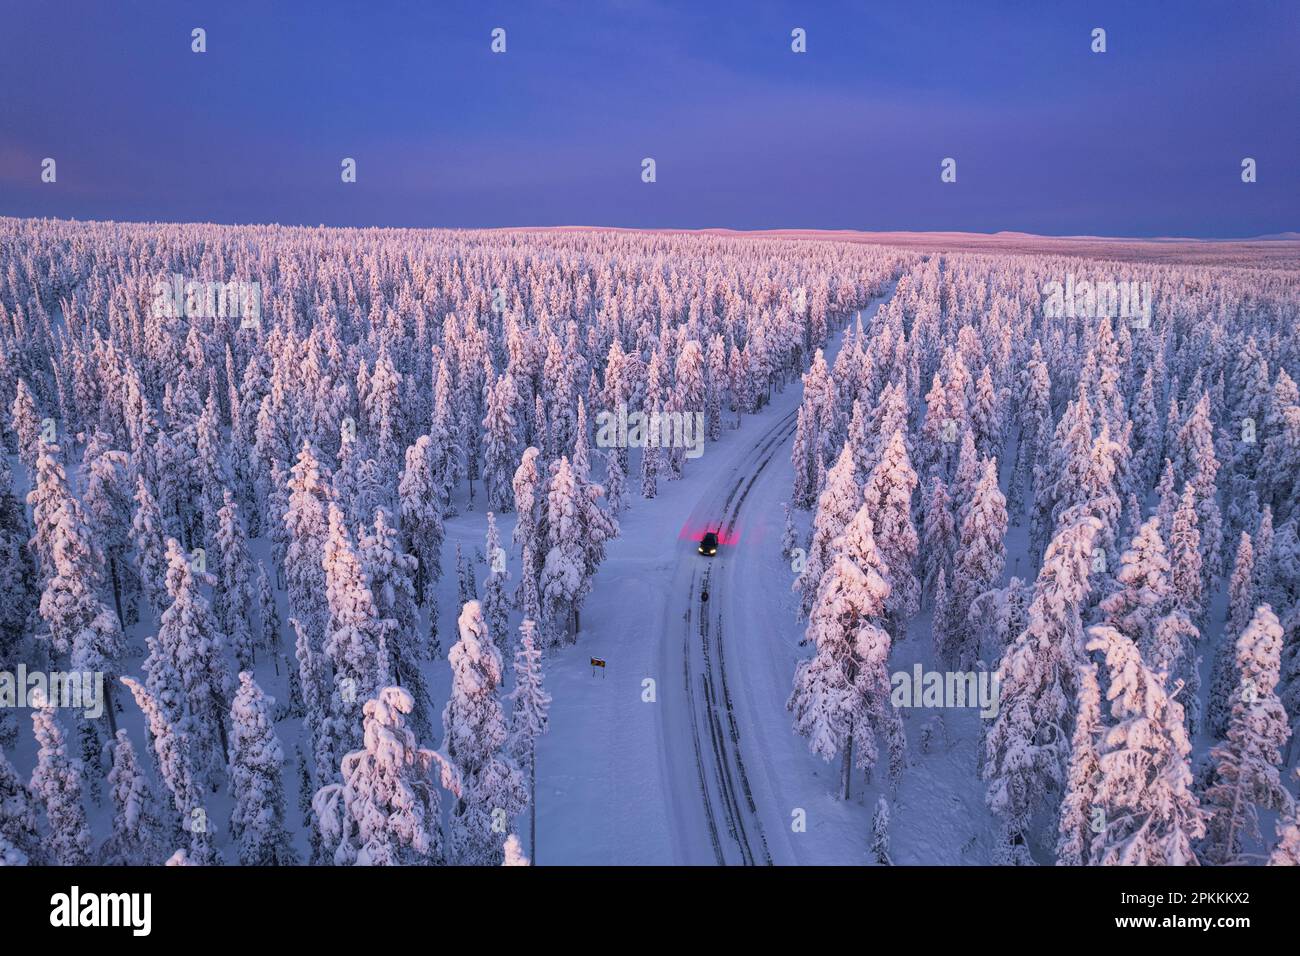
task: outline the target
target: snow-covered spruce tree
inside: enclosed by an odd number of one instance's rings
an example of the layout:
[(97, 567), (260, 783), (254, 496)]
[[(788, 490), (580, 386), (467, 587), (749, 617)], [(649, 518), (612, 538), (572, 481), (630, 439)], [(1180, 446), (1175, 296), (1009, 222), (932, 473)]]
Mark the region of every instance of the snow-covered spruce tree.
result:
[(407, 550), (418, 560), (415, 583), (418, 600), (423, 607), (433, 601), (434, 584), (440, 579), (442, 571), (439, 558), (444, 535), (443, 519), (434, 483), (432, 442), (428, 435), (421, 436), (406, 450), (405, 467), (398, 486), (400, 526), (407, 543)]
[[(516, 606), (524, 618), (536, 622), (542, 619), (541, 599), (538, 590), (536, 577), (532, 574), (524, 573), (520, 586), (516, 592)], [(525, 572), (536, 565), (533, 555), (533, 547), (530, 543), (524, 546), (521, 562), (521, 566)]]
[[(901, 431), (909, 462), (913, 461), (913, 448), (909, 436), (909, 404), (904, 388), (901, 384), (886, 384), (875, 407), (868, 411), (864, 409), (863, 433), (855, 439), (851, 425), (849, 439), (855, 446), (855, 465), (857, 474), (865, 476), (870, 474), (880, 461), (895, 431)], [(855, 400), (856, 405), (861, 405), (860, 400)], [(857, 445), (860, 439), (862, 446)]]
[(816, 601), (822, 578), (834, 558), (832, 543), (842, 532), (861, 505), (861, 492), (855, 476), (852, 449), (846, 444), (834, 466), (827, 473), (825, 487), (820, 494), (813, 523), (811, 543), (805, 567), (791, 588), (800, 592), (800, 615), (806, 619)]
[(274, 661), (276, 676), (280, 673), (279, 663), (281, 654), (280, 647), (281, 623), (274, 593), (264, 567), (259, 562), (256, 586), (256, 592), (258, 611), (258, 621), (257, 642)]
[(978, 656), (979, 634), (973, 623), (971, 609), (977, 599), (996, 584), (1005, 564), (1004, 539), (1007, 527), (1006, 499), (999, 488), (996, 459), (985, 459), (978, 482), (960, 519), (960, 528), (955, 551), (950, 599), (950, 630), (946, 637), (944, 659), (963, 669), (970, 669)]
[[(1086, 463), (1079, 478), (1080, 484), (1059, 493), (1057, 516), (1080, 509), (1099, 518), (1103, 523), (1093, 546), (1105, 556), (1105, 570), (1112, 569), (1118, 560), (1117, 545), (1121, 529), (1122, 506), (1120, 494), (1122, 486), (1122, 469), (1127, 447), (1120, 441), (1114, 440), (1108, 424), (1103, 426), (1091, 445)], [(1074, 476), (1068, 476), (1066, 482), (1072, 481)]]
[(398, 441), (405, 429), (400, 399), (402, 379), (393, 362), (386, 345), (381, 345), (369, 383), (363, 409), (367, 434), (370, 438), (380, 473), (393, 476), (398, 466), (401, 446)]
[(1080, 375), (1074, 397), (1069, 401), (1061, 417), (1055, 424), (1043, 482), (1036, 482), (1045, 492), (1045, 500), (1035, 502), (1035, 508), (1045, 506), (1051, 517), (1045, 527), (1059, 527), (1059, 516), (1063, 511), (1084, 499), (1084, 480), (1090, 465), (1092, 447), (1095, 434), (1095, 419), (1087, 377)]
[[(1011, 512), (1017, 523), (1024, 510), (1025, 498), (1035, 505), (1035, 518), (1041, 520), (1046, 514), (1040, 514), (1037, 505), (1047, 503), (1042, 481), (1048, 477), (1049, 461), (1054, 423), (1051, 406), (1051, 378), (1040, 341), (1035, 339), (1031, 351), (1031, 356), (1020, 376), (1021, 404), (1019, 410), (1020, 427), (1012, 488), (1020, 490), (1020, 495), (1012, 496)], [(1031, 557), (1037, 553), (1034, 546), (1038, 533), (1046, 533), (1037, 520), (1030, 535)]]
[(937, 474), (931, 477), (923, 511), (920, 552), (922, 569), (921, 589), (923, 594), (932, 589), (941, 573), (951, 569), (951, 563), (956, 541), (956, 527), (951, 508), (951, 501), (945, 481)]
[(648, 365), (645, 404), (645, 409), (648, 420), (645, 427), (641, 461), (642, 495), (648, 499), (656, 497), (658, 475), (662, 469), (659, 442), (659, 428), (650, 428), (651, 416), (664, 412), (665, 372), (661, 348), (655, 351)]
[(1100, 692), (1095, 664), (1084, 664), (1079, 667), (1075, 720), (1070, 756), (1059, 817), (1056, 865), (1081, 866), (1088, 862), (1092, 835), (1093, 808), (1096, 804), (1096, 789), (1100, 774), (1097, 746), (1102, 728)]
[[(98, 577), (96, 571), (102, 556), (96, 550), (76, 500), (69, 495), (60, 507), (51, 535), (47, 557), (50, 574), (40, 601), (39, 611), (47, 629), (37, 636), (57, 655), (69, 654), (71, 664), (76, 670), (102, 673), (108, 683), (117, 678), (124, 649), (118, 616), (104, 604), (95, 592)], [(82, 728), (87, 756), (97, 756), (101, 745), (108, 742), (97, 722), (85, 722)], [(111, 693), (105, 692), (109, 735), (115, 732), (116, 726)], [(43, 453), (40, 460), (42, 473), (47, 473), (48, 455)], [(98, 776), (92, 778), (92, 792), (98, 798)]]
[(1202, 658), (1196, 652), (1200, 637), (1200, 633), (1187, 615), (1176, 608), (1157, 620), (1154, 633), (1147, 644), (1139, 646), (1139, 651), (1152, 669), (1166, 672), (1170, 695), (1185, 703), (1184, 708), (1189, 734), (1194, 735), (1199, 732), (1202, 722), (1202, 706), (1200, 694), (1200, 673)]
[[(81, 580), (79, 588), (89, 601), (98, 583), (98, 555), (92, 542), (81, 506), (70, 490), (64, 469), (59, 460), (60, 446), (41, 443), (34, 485), (26, 498), (32, 512), (32, 536), (29, 547), (37, 562), (45, 592), (42, 604), (50, 597), (51, 580), (61, 575)], [(41, 613), (51, 630), (48, 639), (53, 640), (55, 653), (67, 653), (69, 635), (55, 628), (46, 612)], [(64, 582), (56, 588), (56, 593), (66, 590), (72, 583)], [(68, 599), (59, 597), (54, 604), (66, 604)]]
[(626, 486), (627, 478), (620, 453), (622, 449), (612, 448), (606, 452), (604, 457), (606, 465), (605, 482), (604, 486), (611, 516), (616, 517), (626, 506)]
[(789, 559), (798, 545), (798, 536), (794, 525), (790, 502), (783, 502), (784, 523), (781, 547), (781, 553), (783, 557)]
[(518, 446), (514, 409), (517, 399), (514, 382), (507, 372), (489, 390), (486, 416), (483, 421), (484, 473), (488, 496), (487, 508), (495, 511), (508, 512), (513, 502), (511, 479)]
[(27, 785), (18, 774), (1, 749), (0, 752), (0, 844), (9, 847), (3, 865), (16, 865), (39, 864), (44, 860), (47, 854), (38, 832), (36, 804)]
[(282, 771), (284, 755), (275, 731), (270, 709), (274, 701), (264, 695), (248, 671), (240, 671), (240, 684), (231, 706), (231, 757), (229, 769), (230, 790), (235, 803), (231, 819), (231, 833), (238, 846), (239, 863), (246, 866), (290, 865), (296, 862), (289, 835), (284, 826), (285, 804)]
[(890, 817), (889, 804), (883, 793), (878, 799), (872, 821), (872, 832), (871, 851), (877, 863), (881, 865), (892, 865), (892, 860), (890, 854), (890, 840), (889, 833)]
[(345, 509), (349, 522), (354, 526), (368, 524), (378, 509), (388, 509), (392, 502), (392, 495), (388, 480), (382, 472), (376, 459), (367, 458), (358, 462), (356, 474), (355, 489), (350, 502), (340, 502), (349, 506)]
[(253, 494), (261, 511), (261, 525), (273, 540), (287, 539), (283, 516), (287, 508), (287, 490), (285, 481), (293, 454), (293, 441), (289, 433), (282, 407), (284, 397), (273, 387), (272, 391), (261, 399), (256, 417), (253, 453)]
[(721, 334), (714, 334), (709, 341), (707, 357), (708, 373), (707, 379), (706, 408), (707, 436), (710, 441), (716, 441), (721, 437), (722, 415), (722, 408), (727, 387), (727, 355), (725, 341)]
[(1205, 834), (1207, 814), (1200, 808), (1191, 786), (1190, 746), (1181, 705), (1167, 694), (1163, 675), (1150, 671), (1133, 643), (1117, 629), (1105, 625), (1089, 628), (1088, 651), (1103, 651), (1110, 679), (1108, 692), (1113, 722), (1102, 734), (1098, 755), (1100, 774), (1094, 799), (1100, 811), (1101, 830), (1092, 839), (1087, 862), (1094, 865), (1195, 865), (1194, 843)]
[[(93, 771), (98, 768), (100, 750), (117, 731), (115, 699), (112, 688), (120, 672), (125, 646), (117, 615), (102, 602), (97, 602), (94, 615), (73, 637), (69, 662), (74, 672), (104, 675), (103, 710), (108, 724), (106, 737), (97, 721), (88, 719), (82, 722), (81, 730), (87, 761)], [(92, 792), (97, 802), (99, 797), (98, 778), (91, 782)]]
[(590, 464), (589, 429), (587, 422), (584, 399), (579, 396), (577, 414), (572, 444), (572, 465), (575, 475), (582, 481), (588, 481), (590, 477)]
[(141, 473), (137, 478), (137, 484), (134, 498), (135, 506), (132, 522), (135, 566), (141, 585), (142, 591), (153, 613), (159, 616), (170, 603), (165, 586), (166, 566), (166, 540), (164, 520), (158, 504)]
[(216, 516), (215, 542), (218, 551), (219, 571), (214, 594), (214, 610), (217, 620), (234, 651), (241, 670), (251, 668), (255, 662), (256, 642), (254, 638), (251, 621), (253, 598), (247, 537), (236, 501), (229, 489), (222, 489), (222, 505)]
[(339, 446), (329, 484), (329, 498), (343, 507), (351, 520), (360, 520), (361, 511), (358, 505), (358, 479), (365, 448), (363, 441), (348, 431), (340, 436)]
[(1172, 533), (1174, 513), (1180, 504), (1180, 497), (1176, 485), (1172, 462), (1169, 458), (1165, 458), (1163, 467), (1156, 488), (1157, 501), (1156, 516), (1160, 518), (1160, 528), (1167, 539)]
[(37, 460), (43, 443), (40, 440), (41, 423), (33, 396), (25, 380), (19, 377), (16, 386), (15, 397), (11, 407), (11, 424), (17, 440), (19, 458), (30, 476), (35, 474)]
[(156, 865), (168, 855), (169, 832), (160, 815), (156, 797), (138, 761), (135, 750), (125, 728), (117, 731), (113, 754), (113, 765), (108, 775), (114, 810), (111, 835), (101, 850), (101, 861), (106, 865)]
[(1190, 483), (1195, 492), (1195, 505), (1201, 537), (1200, 548), (1203, 565), (1202, 574), (1207, 585), (1212, 575), (1219, 573), (1223, 543), (1222, 518), (1217, 501), (1217, 476), (1221, 464), (1215, 454), (1209, 392), (1201, 395), (1177, 437), (1175, 467), (1180, 481)]
[(359, 556), (370, 583), (375, 609), (385, 628), (384, 643), (388, 656), (388, 670), (393, 680), (411, 693), (417, 705), (413, 718), (416, 731), (421, 734), (430, 734), (430, 701), (420, 666), (430, 655), (421, 631), (414, 582), (417, 559), (403, 551), (398, 533), (385, 509), (375, 510), (373, 526), (359, 541)]
[(164, 516), (167, 535), (180, 536), (188, 542), (192, 537), (191, 518), (189, 504), (191, 500), (187, 474), (190, 450), (179, 445), (165, 432), (160, 432), (155, 443), (155, 464), (152, 488), (157, 495), (159, 506)]
[[(25, 511), (12, 490), (12, 473), (4, 456), (0, 454), (0, 593), (5, 596), (0, 605), (0, 668), (10, 669), (27, 629), (29, 616), (36, 606), (38, 599), (37, 569), (27, 546), (30, 534)], [(4, 718), (0, 716), (0, 747), (13, 745), (4, 732)]]
[(982, 457), (996, 458), (1001, 451), (1002, 441), (1002, 400), (994, 384), (990, 366), (986, 364), (976, 382), (970, 409), (972, 429), (974, 433), (977, 449)]
[(1256, 606), (1256, 597), (1254, 589), (1252, 540), (1248, 532), (1242, 531), (1228, 588), (1228, 606), (1224, 632), (1218, 644), (1211, 672), (1210, 690), (1207, 714), (1209, 729), (1219, 738), (1227, 733), (1233, 698), (1239, 683), (1236, 642), (1250, 622)]
[(97, 554), (79, 510), (75, 508), (62, 512), (59, 520), (52, 529), (46, 561), (47, 575), (39, 609), (47, 630), (38, 636), (57, 654), (65, 654), (70, 651), (75, 635), (89, 624), (102, 604), (95, 593)]
[(1211, 750), (1215, 777), (1205, 793), (1205, 806), (1212, 813), (1202, 854), (1206, 862), (1223, 865), (1242, 861), (1242, 837), (1259, 840), (1258, 808), (1285, 811), (1292, 810), (1293, 799), (1281, 779), (1282, 749), (1290, 735), (1286, 712), (1277, 696), (1283, 631), (1270, 605), (1262, 604), (1235, 643), (1236, 661), (1241, 680), (1232, 701), (1225, 741)]
[(334, 681), (329, 691), (329, 711), (336, 734), (333, 740), (333, 763), (338, 763), (347, 752), (360, 744), (363, 703), (388, 683), (387, 627), (378, 615), (369, 581), (346, 528), (343, 513), (337, 505), (330, 503), (328, 537), (324, 546), (323, 566), (329, 615), (323, 651)]
[[(675, 380), (672, 397), (676, 410), (693, 420), (698, 413), (702, 422), (706, 407), (705, 362), (704, 354), (697, 339), (689, 339), (682, 346), (677, 358), (674, 372)], [(685, 448), (677, 444), (671, 451), (672, 468), (679, 476), (684, 464)], [(697, 437), (702, 443), (706, 435), (702, 427)]]
[(106, 578), (120, 625), (125, 626), (134, 620), (135, 581), (129, 574), (126, 557), (130, 544), (132, 502), (129, 478), (129, 454), (110, 448), (112, 436), (97, 430), (83, 456), (84, 506), (89, 537), (97, 543), (107, 568)]
[(739, 428), (742, 414), (753, 410), (755, 402), (755, 387), (752, 357), (748, 347), (739, 348), (733, 340), (728, 358), (728, 370), (730, 391), (733, 399), (732, 408), (737, 414), (733, 428)]
[(538, 448), (539, 452), (544, 455), (553, 451), (553, 443), (548, 433), (546, 412), (541, 393), (537, 392), (534, 396), (533, 433), (532, 445)]
[(545, 557), (538, 584), (551, 644), (567, 643), (569, 634), (576, 634), (576, 611), (584, 580), (584, 559), (581, 522), (577, 497), (577, 484), (567, 459), (561, 457), (548, 485), (546, 505), (548, 538), (545, 544)]
[(1199, 658), (1195, 652), (1200, 633), (1175, 599), (1171, 582), (1171, 571), (1160, 530), (1161, 518), (1156, 514), (1141, 525), (1122, 556), (1112, 591), (1100, 604), (1101, 619), (1133, 638), (1144, 661), (1155, 671), (1166, 673), (1171, 695), (1186, 703), (1184, 708), (1189, 733), (1195, 733), (1200, 721), (1199, 678)]
[(1204, 626), (1204, 590), (1198, 521), (1195, 509), (1195, 496), (1193, 487), (1188, 483), (1173, 514), (1169, 543), (1170, 583), (1174, 602), (1199, 628)]
[(445, 862), (441, 829), (439, 784), (456, 795), (461, 791), (454, 767), (437, 752), (419, 746), (405, 719), (415, 705), (409, 694), (399, 687), (385, 687), (363, 705), (363, 749), (347, 754), (340, 763), (342, 782), (322, 786), (313, 797), (313, 809), (320, 823), (324, 845), (336, 865), (436, 865)]
[(203, 754), (195, 754), (194, 737), (190, 730), (193, 720), (187, 709), (185, 692), (180, 675), (167, 657), (156, 650), (156, 641), (151, 641), (151, 658), (145, 662), (149, 688), (128, 677), (122, 677), (120, 681), (128, 687), (146, 720), (161, 780), (171, 793), (176, 813), (174, 828), (176, 835), (188, 835), (190, 854), (196, 864), (203, 865), (217, 861), (210, 840), (211, 824), (202, 802), (203, 788), (196, 764), (196, 757), (202, 758)]
[(458, 442), (458, 429), (455, 418), (455, 401), (450, 370), (444, 357), (440, 365), (435, 387), (434, 411), (429, 433), (434, 491), (438, 501), (440, 513), (446, 517), (454, 517), (457, 512), (452, 502), (452, 492), (465, 471), (465, 463)]
[(211, 542), (215, 531), (217, 515), (222, 503), (222, 490), (233, 484), (233, 473), (228, 461), (226, 444), (220, 432), (219, 417), (215, 394), (209, 391), (203, 410), (196, 424), (196, 454), (191, 466), (195, 473), (195, 483), (201, 491), (201, 514), (203, 534), (195, 543)]
[[(1157, 476), (1156, 471), (1160, 463), (1160, 455), (1163, 445), (1163, 423), (1159, 410), (1159, 398), (1156, 393), (1155, 367), (1148, 364), (1144, 373), (1132, 411), (1134, 426), (1134, 451), (1131, 467), (1133, 478), (1133, 487), (1144, 491), (1150, 488)], [(1165, 386), (1161, 381), (1160, 388)]]
[(505, 837), (513, 828), (509, 823), (527, 804), (527, 793), (520, 770), (506, 752), (508, 731), (499, 696), (502, 674), (502, 660), (488, 634), (479, 602), (467, 602), (458, 620), (460, 638), (447, 654), (452, 671), (452, 688), (443, 714), (446, 754), (459, 771), (460, 791), (450, 817), (450, 856), (456, 862), (468, 865), (500, 865)]
[[(543, 487), (539, 467), (539, 450), (533, 446), (524, 450), (512, 480), (512, 489), (517, 520), (513, 535), (514, 544), (522, 550), (530, 544), (536, 553), (538, 542), (538, 533), (544, 507)], [(521, 577), (521, 589), (524, 584)], [(525, 570), (524, 579), (528, 576)]]
[(937, 371), (931, 376), (931, 386), (924, 396), (926, 411), (921, 430), (919, 449), (920, 470), (927, 474), (937, 474), (947, 480), (952, 477), (955, 458), (959, 450), (954, 440), (955, 435), (963, 431), (966, 423), (965, 395), (959, 391), (948, 387)]
[(901, 771), (900, 756), (892, 752), (897, 745), (897, 712), (891, 707), (886, 666), (891, 640), (882, 627), (890, 588), (886, 568), (875, 544), (870, 513), (865, 506), (858, 509), (845, 531), (832, 542), (834, 560), (823, 576), (806, 632), (806, 641), (815, 644), (814, 657), (798, 664), (787, 708), (793, 712), (795, 731), (809, 738), (810, 749), (829, 761), (842, 752), (842, 782), (845, 800), (849, 798), (852, 767), (869, 772), (878, 760), (877, 733), (884, 732), (891, 749), (891, 777)]
[(1252, 537), (1247, 531), (1241, 531), (1228, 590), (1229, 598), (1225, 634), (1230, 642), (1234, 642), (1251, 620), (1256, 604), (1254, 569), (1254, 553)]
[(228, 741), (225, 719), (232, 683), (224, 652), (224, 640), (207, 601), (199, 591), (196, 573), (174, 539), (168, 539), (166, 587), (173, 601), (161, 618), (156, 645), (180, 677), (194, 723), (191, 729), (195, 749), (207, 758), (202, 768), (209, 783), (215, 785), (216, 776), (228, 760)]
[(1271, 603), (1277, 600), (1274, 590), (1275, 578), (1275, 551), (1274, 547), (1275, 535), (1271, 508), (1266, 505), (1261, 511), (1253, 538), (1253, 588), (1257, 601), (1264, 603)]
[(319, 630), (326, 621), (325, 582), (322, 560), (325, 540), (329, 529), (326, 510), (329, 494), (314, 450), (305, 442), (292, 469), (287, 486), (289, 492), (288, 507), (281, 518), (287, 533), (287, 548), (284, 560), (285, 577), (291, 613), (310, 629)]
[(1171, 597), (1169, 575), (1170, 567), (1161, 533), (1159, 516), (1153, 516), (1142, 525), (1122, 555), (1112, 591), (1099, 605), (1105, 621), (1117, 627), (1142, 649), (1152, 640), (1158, 620), (1171, 609)]
[(919, 585), (914, 571), (920, 542), (912, 518), (912, 499), (918, 482), (906, 449), (904, 433), (901, 429), (894, 431), (884, 446), (879, 461), (868, 477), (863, 493), (863, 503), (871, 509), (874, 531), (881, 557), (888, 569), (891, 588), (887, 606), (886, 631), (901, 638), (906, 633), (908, 623), (919, 609)]
[[(331, 684), (323, 651), (318, 651), (305, 628), (297, 619), (290, 618), (289, 623), (294, 629), (300, 688), (303, 700), (303, 715), (302, 722), (310, 747), (310, 774), (306, 773), (308, 762), (304, 759), (300, 765), (304, 786), (300, 791), (300, 799), (332, 781), (336, 774), (331, 762), (336, 749), (333, 741), (344, 733), (345, 728), (335, 726), (330, 707)], [(320, 863), (323, 857), (322, 838), (318, 819), (311, 831), (312, 863)], [(303, 808), (305, 814), (310, 806)]]
[(978, 657), (975, 663), (976, 668), (986, 669), (988, 665), (980, 662), (1000, 661), (1006, 649), (1023, 631), (1028, 623), (1028, 609), (1033, 597), (1033, 586), (1018, 577), (1013, 576), (1005, 587), (988, 591), (978, 599), (972, 607), (978, 634)]
[(488, 559), (489, 573), (484, 585), (483, 609), (489, 632), (499, 651), (504, 654), (509, 644), (508, 637), (509, 604), (505, 585), (509, 578), (505, 557), (493, 512), (489, 511), (487, 515), (486, 552)]
[(1066, 524), (1049, 545), (1035, 585), (1027, 627), (1005, 651), (997, 671), (1000, 680), (999, 711), (986, 731), (984, 775), (989, 784), (986, 800), (991, 810), (1001, 818), (1004, 838), (994, 854), (995, 863), (1031, 864), (1027, 843), (1031, 820), (1065, 778), (1071, 730), (1069, 700), (1076, 694), (1075, 677), (1083, 656), (1082, 606), (1088, 595), (1093, 543), (1100, 528), (1100, 519), (1082, 513)]
[(526, 619), (520, 625), (521, 637), (515, 654), (514, 665), (515, 684), (510, 696), (513, 705), (511, 713), (509, 742), (511, 754), (520, 765), (527, 768), (528, 777), (530, 821), (529, 832), (529, 857), (536, 860), (536, 743), (538, 738), (547, 731), (550, 699), (542, 687), (541, 651), (536, 647), (536, 626), (534, 620)]
[[(619, 534), (619, 523), (611, 512), (601, 507), (600, 503), (605, 489), (587, 478), (585, 468), (575, 468), (573, 472), (575, 514), (579, 528), (578, 549), (581, 556), (581, 579), (573, 608), (575, 637), (580, 627), (580, 614), (582, 605), (592, 588), (595, 575), (606, 556), (606, 545)], [(551, 512), (548, 507), (548, 527), (551, 520)], [(558, 470), (558, 466), (553, 466), (553, 470)]]
[(953, 505), (956, 524), (959, 530), (965, 515), (969, 509), (982, 475), (983, 467), (976, 448), (972, 432), (968, 428), (962, 435), (955, 473), (950, 486), (953, 494)]
[[(1261, 500), (1272, 507), (1276, 521), (1281, 525), (1297, 515), (1296, 502), (1300, 497), (1300, 457), (1300, 401), (1283, 404), (1276, 395), (1274, 401), (1275, 408), (1266, 421), (1263, 432), (1268, 436), (1261, 456), (1258, 476)], [(1279, 371), (1279, 380), (1285, 372)], [(1293, 381), (1289, 386), (1294, 389)]]
[(90, 862), (90, 853), (93, 843), (82, 802), (83, 764), (68, 753), (65, 736), (56, 718), (55, 707), (45, 704), (32, 711), (33, 732), (38, 746), (36, 763), (29, 786), (32, 797), (44, 807), (49, 833), (45, 846), (53, 863), (64, 866), (84, 866)]
[(541, 394), (547, 395), (551, 441), (550, 450), (552, 457), (565, 453), (572, 447), (574, 431), (574, 403), (577, 396), (577, 365), (575, 352), (570, 343), (557, 334), (553, 334), (548, 337), (543, 369), (543, 386)]
[(818, 440), (816, 432), (815, 413), (810, 404), (800, 404), (797, 416), (796, 428), (791, 455), (794, 472), (794, 481), (792, 491), (792, 500), (795, 506), (806, 510), (811, 508), (816, 500), (817, 486)]

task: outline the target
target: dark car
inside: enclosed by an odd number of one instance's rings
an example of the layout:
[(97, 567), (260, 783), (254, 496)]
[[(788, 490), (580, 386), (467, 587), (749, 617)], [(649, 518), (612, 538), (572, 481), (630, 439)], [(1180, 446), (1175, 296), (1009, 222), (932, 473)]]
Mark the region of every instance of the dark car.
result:
[(698, 550), (700, 554), (712, 556), (716, 555), (718, 547), (718, 537), (716, 532), (710, 531), (705, 533), (699, 545)]

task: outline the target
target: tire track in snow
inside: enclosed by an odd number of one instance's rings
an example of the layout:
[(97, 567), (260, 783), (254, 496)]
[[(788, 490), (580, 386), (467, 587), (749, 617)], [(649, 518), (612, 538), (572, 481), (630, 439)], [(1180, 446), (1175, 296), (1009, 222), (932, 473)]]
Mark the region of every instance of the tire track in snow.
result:
[[(704, 595), (710, 592), (713, 568), (709, 567), (697, 595), (698, 571), (691, 576), (691, 603), (699, 606), (699, 629), (702, 660), (701, 685), (718, 792), (729, 833), (735, 842), (743, 865), (773, 864), (741, 753), (739, 730), (726, 677), (722, 619), (718, 612), (716, 629), (711, 627), (710, 605)], [(797, 427), (797, 412), (792, 412), (771, 426), (748, 458), (757, 458), (756, 467), (738, 477), (731, 487), (722, 507), (724, 518), (719, 530), (725, 526), (728, 538), (733, 530), (741, 507), (759, 474), (765, 469)], [(703, 776), (702, 746), (699, 738), (700, 724), (695, 712), (695, 699), (690, 676), (690, 647), (685, 649), (688, 693), (698, 770)], [(721, 864), (725, 865), (725, 856), (721, 851), (712, 794), (702, 779), (701, 792), (715, 850)], [(750, 842), (750, 831), (755, 832), (762, 859), (757, 858)], [(716, 672), (712, 652), (715, 645), (717, 650)], [(745, 816), (750, 818), (750, 828), (746, 829)]]
[[(690, 601), (684, 614), (683, 670), (684, 682), (690, 719), (700, 795), (703, 802), (711, 842), (718, 865), (726, 865), (718, 832), (717, 824), (707, 782), (696, 711), (692, 676), (690, 647), (692, 634), (691, 621), (694, 602)], [(690, 589), (694, 595), (699, 574), (698, 569), (692, 573)]]
[(714, 755), (715, 771), (724, 809), (727, 815), (730, 834), (737, 844), (743, 865), (753, 865), (753, 855), (750, 849), (739, 802), (736, 797), (721, 721), (718, 712), (718, 702), (713, 682), (713, 671), (710, 649), (710, 616), (708, 612), (707, 597), (712, 568), (706, 571), (700, 594), (700, 631), (703, 665), (702, 684)]

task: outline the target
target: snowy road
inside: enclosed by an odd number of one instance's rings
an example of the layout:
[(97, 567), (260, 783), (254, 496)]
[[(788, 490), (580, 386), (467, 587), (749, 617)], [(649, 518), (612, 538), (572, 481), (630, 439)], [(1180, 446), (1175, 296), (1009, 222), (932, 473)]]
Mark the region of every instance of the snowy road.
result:
[[(663, 674), (680, 674), (684, 706), (663, 707), (660, 712), (667, 723), (679, 725), (666, 729), (666, 739), (682, 739), (688, 733), (695, 759), (697, 799), (701, 799), (708, 840), (689, 840), (688, 862), (697, 862), (704, 849), (711, 849), (716, 864), (770, 864), (772, 860), (747, 773), (741, 735), (729, 685), (726, 661), (725, 603), (736, 590), (734, 552), (740, 546), (753, 546), (745, 537), (740, 512), (756, 479), (776, 456), (785, 451), (795, 428), (796, 414), (791, 411), (769, 426), (726, 473), (719, 475), (697, 502), (685, 526), (696, 533), (684, 535), (683, 555), (669, 593), (684, 600), (682, 638), (679, 644), (666, 635), (662, 645)], [(695, 552), (695, 536), (704, 528), (721, 531), (719, 555), (708, 559)], [(675, 780), (672, 791), (680, 797), (683, 786)]]
[[(792, 808), (810, 802), (801, 795), (813, 778), (803, 772), (788, 773), (791, 764), (806, 764), (806, 747), (791, 731), (785, 708), (793, 668), (789, 660), (800, 633), (788, 606), (793, 576), (778, 558), (784, 501), (790, 493), (790, 451), (802, 389), (795, 385), (776, 397), (747, 445), (711, 474), (682, 527), (679, 560), (670, 587), (668, 622), (659, 649), (660, 672), (676, 679), (666, 682), (659, 714), (663, 741), (689, 741), (689, 747), (674, 747), (672, 760), (663, 760), (677, 862), (689, 864), (758, 865), (799, 862), (801, 855), (789, 825)], [(718, 556), (709, 559), (696, 553), (696, 541), (705, 529), (721, 531)], [(892, 287), (864, 316), (864, 321), (892, 292)]]
[[(836, 799), (834, 777), (792, 730), (786, 703), (803, 632), (794, 615), (793, 574), (780, 553), (783, 509), (791, 489), (790, 448), (802, 389), (797, 381), (773, 395), (769, 405), (708, 445), (702, 458), (688, 462), (681, 481), (659, 480), (657, 498), (638, 498), (636, 457), (630, 475), (632, 506), (620, 515), (621, 535), (611, 543), (584, 614), (580, 647), (553, 658), (547, 678), (554, 699), (550, 732), (539, 742), (538, 853), (543, 864), (719, 865), (863, 862), (860, 812)], [(696, 553), (698, 535), (721, 526), (723, 543), (712, 560)], [(790, 816), (796, 808), (807, 814), (807, 831), (793, 833)], [(599, 674), (587, 664), (591, 655), (608, 661)], [(838, 332), (826, 350), (829, 363), (843, 334)], [(862, 318), (893, 293), (890, 285)]]

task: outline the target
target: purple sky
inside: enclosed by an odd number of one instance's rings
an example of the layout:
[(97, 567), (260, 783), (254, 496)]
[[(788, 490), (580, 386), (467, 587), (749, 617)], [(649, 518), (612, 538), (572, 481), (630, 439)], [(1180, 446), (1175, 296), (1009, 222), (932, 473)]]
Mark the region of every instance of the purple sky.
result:
[[(641, 227), (844, 228), (874, 230), (1019, 230), (1052, 234), (1248, 236), (1300, 228), (1300, 2), (934, 3), (595, 2), (221, 3), (46, 1), (5, 5), (0, 21), (0, 215), (421, 226), (608, 225)], [(958, 163), (958, 183), (940, 183), (940, 160), (951, 155)], [(657, 161), (657, 183), (641, 183), (640, 162), (648, 155)], [(340, 182), (340, 160), (357, 159), (358, 182)], [(807, 54), (790, 52), (792, 28), (807, 29)], [(191, 53), (190, 30), (207, 30), (208, 53)], [(1258, 183), (1241, 183), (1241, 159), (1258, 161)], [(1107, 53), (1090, 52), (1092, 28), (1107, 29)], [(40, 162), (57, 159), (58, 182), (40, 182)], [(490, 32), (507, 30), (507, 53), (490, 52)]]

